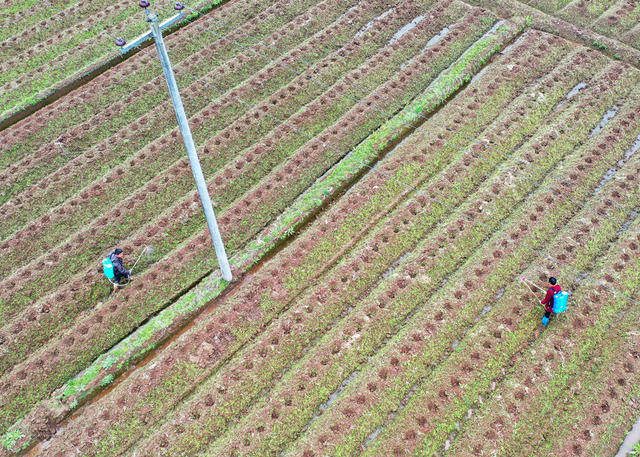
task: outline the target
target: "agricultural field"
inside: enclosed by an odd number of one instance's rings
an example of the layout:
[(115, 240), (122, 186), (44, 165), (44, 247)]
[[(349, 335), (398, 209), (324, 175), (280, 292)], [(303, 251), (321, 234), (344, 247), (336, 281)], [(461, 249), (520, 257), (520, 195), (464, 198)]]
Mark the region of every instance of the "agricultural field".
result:
[[(3, 96), (0, 140), (0, 455), (87, 456), (615, 456), (640, 417), (640, 70), (629, 62), (540, 29), (527, 17), (502, 17), (496, 9), (458, 0), (237, 0), (185, 6), (185, 17), (165, 37), (235, 279), (228, 283), (221, 276), (155, 47), (150, 45), (119, 58), (111, 35), (132, 37), (145, 31), (144, 12), (133, 2), (5, 2), (0, 17), (11, 29), (0, 28)], [(632, 35), (633, 8), (617, 4), (531, 2), (543, 11), (576, 17), (575, 26), (614, 29), (604, 12), (625, 11), (618, 25)], [(131, 284), (115, 292), (102, 273), (101, 260), (119, 246), (130, 266), (142, 251)], [(530, 290), (526, 277), (545, 290), (551, 275), (570, 293), (568, 310), (541, 325), (543, 292)], [(151, 7), (163, 18), (174, 14), (173, 2), (155, 2)], [(37, 107), (43, 91), (55, 92), (71, 78), (71, 87)], [(102, 70), (85, 81), (81, 77), (91, 65)]]

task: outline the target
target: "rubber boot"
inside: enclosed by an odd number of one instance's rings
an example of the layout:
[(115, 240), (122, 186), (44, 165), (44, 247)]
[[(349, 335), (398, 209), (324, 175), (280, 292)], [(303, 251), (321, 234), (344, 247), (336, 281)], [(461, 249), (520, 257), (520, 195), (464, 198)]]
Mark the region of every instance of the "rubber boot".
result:
[(547, 326), (548, 322), (549, 322), (549, 318), (544, 316), (542, 318), (542, 322), (543, 326)]

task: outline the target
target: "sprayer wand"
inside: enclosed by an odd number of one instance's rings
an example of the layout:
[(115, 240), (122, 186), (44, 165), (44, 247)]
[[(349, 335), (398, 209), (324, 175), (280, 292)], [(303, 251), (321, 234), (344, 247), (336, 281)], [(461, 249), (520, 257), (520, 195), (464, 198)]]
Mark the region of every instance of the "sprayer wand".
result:
[(528, 289), (529, 289), (536, 299), (537, 300), (539, 299), (529, 284), (531, 284), (535, 287), (542, 291), (545, 291), (534, 283), (528, 280), (524, 277), (522, 277), (522, 281), (526, 284)]
[(145, 246), (143, 250), (137, 259), (130, 271), (132, 275), (133, 270), (141, 258), (144, 253), (149, 249), (149, 246)]

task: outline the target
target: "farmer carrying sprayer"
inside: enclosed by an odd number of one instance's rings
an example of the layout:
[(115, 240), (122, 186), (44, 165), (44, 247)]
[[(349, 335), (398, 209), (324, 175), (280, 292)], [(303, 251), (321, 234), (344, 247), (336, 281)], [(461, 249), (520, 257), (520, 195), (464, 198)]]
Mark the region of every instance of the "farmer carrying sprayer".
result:
[(551, 286), (547, 290), (545, 297), (540, 303), (545, 306), (545, 312), (542, 318), (542, 324), (546, 326), (553, 311), (554, 298), (555, 294), (562, 292), (561, 286), (557, 284), (557, 281), (555, 277), (549, 277), (549, 283)]
[[(112, 253), (108, 255), (103, 262), (103, 266), (105, 273), (114, 285), (114, 291), (116, 291), (122, 279), (130, 279), (131, 271), (124, 268), (122, 261), (124, 254), (122, 250), (117, 247)], [(111, 265), (112, 277), (108, 274), (109, 266), (109, 262)]]
[[(555, 277), (550, 277), (549, 280), (550, 286), (546, 291), (545, 298), (540, 302), (545, 308), (545, 312), (542, 318), (542, 323), (545, 327), (549, 322), (550, 317), (552, 313), (560, 313), (566, 310), (568, 295), (566, 292), (562, 292), (561, 286), (557, 284), (557, 281)], [(542, 291), (545, 290), (523, 277), (522, 279), (535, 297), (535, 294), (529, 285), (531, 284)]]

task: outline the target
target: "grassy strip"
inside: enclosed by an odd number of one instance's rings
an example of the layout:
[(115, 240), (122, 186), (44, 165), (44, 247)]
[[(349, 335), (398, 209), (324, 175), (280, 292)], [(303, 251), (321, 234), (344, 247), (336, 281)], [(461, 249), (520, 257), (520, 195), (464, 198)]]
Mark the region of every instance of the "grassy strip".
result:
[(636, 25), (637, 25), (640, 18), (640, 5), (636, 4), (630, 4), (625, 0), (620, 0), (611, 8), (602, 15), (591, 27), (595, 31), (604, 35), (619, 37)]
[[(176, 271), (169, 275), (164, 272), (150, 273), (155, 279), (141, 282), (139, 289), (128, 290), (122, 298), (136, 303), (136, 307), (126, 306), (125, 315), (107, 316), (109, 320), (103, 323), (103, 327), (110, 330), (95, 334), (81, 353), (75, 354), (74, 346), (48, 360), (56, 360), (57, 368), (46, 381), (42, 379), (39, 385), (22, 386), (19, 390), (23, 393), (4, 397), (14, 406), (3, 408), (3, 415), (7, 418), (13, 415), (23, 415), (27, 406), (35, 403), (52, 388), (63, 383), (70, 375), (99, 354), (107, 347), (129, 332), (151, 312), (149, 305), (156, 311), (180, 289), (190, 286), (193, 281), (215, 268), (215, 264), (207, 246), (206, 235), (202, 234), (195, 239), (187, 242), (182, 250), (189, 257), (176, 267)], [(267, 203), (276, 207), (269, 209), (275, 213), (281, 211), (315, 179), (312, 173), (322, 174), (338, 158), (336, 152), (323, 153), (322, 162), (315, 162), (305, 169), (308, 173), (304, 180), (299, 176), (281, 192), (276, 200)], [(246, 239), (256, 228), (260, 229), (269, 218), (261, 220), (264, 215), (252, 212), (250, 222), (238, 228), (243, 230), (242, 235), (235, 236), (227, 242), (230, 251), (238, 249)], [(383, 121), (384, 117), (376, 115), (366, 122), (354, 127), (343, 140), (350, 144), (357, 143)], [(462, 53), (461, 44), (456, 42), (447, 51), (441, 59), (442, 63), (429, 69), (434, 73), (420, 73), (421, 82), (426, 83), (438, 73), (438, 67)], [(492, 43), (509, 35), (509, 31), (501, 31), (483, 40), (483, 47), (487, 41)], [(407, 102), (414, 94), (398, 91), (396, 101)], [(467, 33), (478, 33), (477, 28), (471, 27)], [(419, 84), (410, 89), (414, 91), (422, 90)], [(481, 19), (476, 27), (487, 27)], [(68, 361), (62, 362), (59, 357), (64, 357)], [(271, 178), (274, 183), (277, 177)], [(62, 340), (55, 343), (62, 344)]]
[[(264, 255), (267, 251), (292, 229), (301, 224), (301, 215), (307, 211), (302, 204), (306, 201), (312, 204), (314, 209), (317, 205), (316, 198), (305, 198), (304, 196), (299, 199), (292, 216), (281, 218), (275, 225), (275, 229), (268, 231), (269, 235), (263, 237), (260, 246), (252, 246), (253, 249), (244, 254), (241, 262), (252, 263), (251, 253), (258, 248), (260, 255)], [(344, 187), (351, 179), (353, 167), (353, 162), (346, 163), (342, 162), (333, 168), (333, 172), (326, 175), (312, 187), (308, 194), (315, 195), (329, 196)], [(134, 357), (137, 350), (145, 349), (158, 342), (152, 338), (139, 340), (135, 339), (130, 340), (132, 349), (124, 359), (123, 366), (128, 366)], [(98, 385), (102, 384), (102, 379), (111, 374), (106, 371), (98, 370), (98, 375), (95, 379), (96, 381), (93, 386), (90, 379), (83, 374), (76, 379), (82, 378), (86, 381), (81, 388), (82, 383), (75, 382), (73, 390), (78, 390), (78, 396), (83, 388), (89, 387), (99, 389)], [(482, 64), (474, 63), (469, 59), (462, 75), (479, 70)], [(445, 73), (432, 84), (439, 94), (446, 86), (443, 84)], [(200, 308), (213, 296), (209, 295), (200, 298), (195, 306)], [(460, 83), (458, 82), (442, 95), (445, 98), (456, 90)], [(418, 106), (426, 100), (433, 100), (427, 93), (424, 98), (416, 102), (414, 106)], [(215, 287), (216, 279), (209, 279), (205, 291), (211, 286)], [(395, 130), (392, 123), (387, 125), (387, 131), (391, 134)], [(369, 156), (368, 160), (373, 160), (377, 154)], [(491, 55), (484, 55), (482, 59), (488, 59)], [(340, 169), (344, 167), (348, 169), (346, 173)], [(192, 299), (186, 296), (182, 300)], [(60, 391), (64, 391), (67, 387), (63, 387)], [(362, 224), (355, 224), (356, 228)], [(86, 371), (91, 372), (96, 368)], [(108, 354), (104, 357), (109, 358)], [(72, 399), (77, 397), (68, 397)]]

